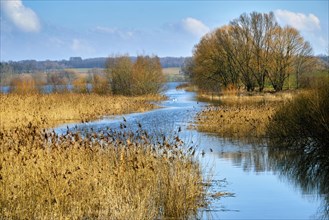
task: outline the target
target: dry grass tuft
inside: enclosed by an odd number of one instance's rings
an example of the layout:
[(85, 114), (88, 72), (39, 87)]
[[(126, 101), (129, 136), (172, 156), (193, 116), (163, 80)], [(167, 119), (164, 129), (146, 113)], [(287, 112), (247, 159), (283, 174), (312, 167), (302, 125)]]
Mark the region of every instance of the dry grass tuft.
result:
[(216, 107), (209, 107), (205, 110), (200, 113), (197, 117), (197, 126), (200, 131), (207, 132), (216, 133), (223, 137), (232, 138), (258, 138), (265, 137), (266, 133), (267, 125), (275, 111), (275, 108), (271, 105), (258, 105), (260, 106), (245, 105), (241, 106), (227, 105)]
[(41, 127), (52, 127), (63, 123), (78, 122), (85, 122), (96, 119), (105, 115), (124, 114), (138, 111), (143, 112), (157, 107), (149, 102), (152, 101), (158, 101), (164, 98), (158, 95), (149, 95), (138, 97), (110, 96), (103, 96), (95, 94), (80, 94), (64, 93), (62, 94), (31, 94), (27, 95), (9, 94), (0, 94), (0, 110), (1, 108), (0, 117), (0, 128), (8, 128), (15, 127), (26, 124), (28, 122), (41, 125)]
[(199, 164), (195, 162), (193, 155), (188, 149), (182, 147), (183, 143), (178, 137), (169, 144), (164, 137), (156, 144), (151, 143), (145, 131), (139, 130), (136, 134), (117, 132), (106, 130), (100, 133), (95, 133), (84, 135), (68, 131), (66, 135), (60, 136), (53, 132), (41, 131), (37, 126), (30, 125), (0, 131), (0, 215), (6, 219), (153, 219), (164, 218), (185, 219), (197, 214), (197, 210), (204, 202), (205, 190)]

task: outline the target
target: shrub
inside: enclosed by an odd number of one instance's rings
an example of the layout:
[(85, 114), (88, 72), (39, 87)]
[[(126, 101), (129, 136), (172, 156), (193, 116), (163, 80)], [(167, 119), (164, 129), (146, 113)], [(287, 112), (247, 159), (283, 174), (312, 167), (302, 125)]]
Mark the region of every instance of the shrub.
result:
[(124, 55), (126, 56), (122, 56), (114, 58), (112, 57), (108, 58), (106, 66), (107, 66), (107, 72), (111, 81), (111, 86), (113, 94), (130, 95), (132, 94), (131, 88), (132, 80), (132, 65), (133, 65), (128, 55)]
[(142, 56), (138, 56), (136, 61), (134, 65), (133, 66), (132, 78), (133, 82), (132, 86), (133, 90), (132, 89), (133, 94), (137, 95), (150, 94), (155, 94), (159, 92), (161, 88), (164, 81), (164, 75), (163, 77), (162, 69), (159, 58), (155, 56), (156, 57)]
[(80, 76), (78, 76), (73, 82), (73, 84), (72, 82), (74, 92), (81, 93), (85, 93), (89, 92), (87, 85), (87, 81), (86, 77)]
[(109, 94), (110, 92), (110, 86), (109, 81), (104, 75), (100, 74), (93, 74), (92, 85), (92, 92), (99, 94)]
[(26, 94), (37, 93), (37, 89), (35, 81), (31, 75), (21, 75), (12, 79), (11, 84), (11, 92), (19, 94)]
[(55, 72), (47, 74), (47, 84), (52, 86), (52, 92), (57, 93), (67, 92), (68, 91), (68, 87), (69, 81), (67, 77), (64, 76), (66, 75), (59, 73), (61, 72)]
[(324, 150), (328, 153), (329, 139), (329, 80), (325, 79), (321, 81), (318, 81), (316, 87), (301, 94), (291, 101), (283, 105), (276, 113), (270, 123), (268, 129), (268, 133), (272, 139), (277, 139), (278, 143), (283, 141), (288, 145), (304, 147), (311, 147), (318, 150)]

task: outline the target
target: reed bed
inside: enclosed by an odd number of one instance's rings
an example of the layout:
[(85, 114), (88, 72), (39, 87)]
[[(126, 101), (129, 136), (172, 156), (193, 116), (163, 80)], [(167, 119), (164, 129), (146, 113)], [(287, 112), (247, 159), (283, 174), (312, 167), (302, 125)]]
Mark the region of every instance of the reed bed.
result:
[(268, 136), (268, 126), (272, 118), (279, 106), (292, 100), (296, 96), (297, 92), (283, 92), (274, 94), (270, 93), (240, 94), (226, 92), (220, 96), (212, 96), (200, 93), (199, 96), (207, 100), (218, 100), (217, 105), (208, 107), (197, 115), (196, 121), (197, 129), (204, 132), (216, 133), (225, 138), (230, 138), (249, 141), (254, 141)]
[(263, 105), (255, 106), (247, 105), (239, 106), (225, 105), (213, 107), (208, 107), (197, 116), (197, 126), (198, 130), (205, 132), (216, 133), (223, 137), (232, 138), (261, 138), (266, 136), (266, 132), (267, 126), (271, 118), (275, 111), (274, 106), (270, 105)]
[(87, 122), (98, 118), (105, 115), (111, 115), (124, 114), (134, 112), (141, 112), (156, 108), (156, 105), (150, 103), (150, 101), (158, 101), (164, 99), (164, 97), (159, 95), (148, 95), (137, 97), (111, 96), (110, 95), (104, 96), (96, 94), (86, 94), (63, 93), (59, 94), (28, 94), (24, 95), (18, 94), (0, 94), (0, 110), (0, 128), (7, 128), (16, 127), (21, 125), (25, 125), (29, 122), (33, 122), (33, 124), (38, 124), (42, 127), (53, 127), (64, 123), (77, 122)]
[(224, 93), (220, 95), (205, 93), (198, 93), (198, 98), (203, 99), (201, 100), (217, 101), (221, 102), (221, 103), (229, 105), (230, 104), (240, 104), (253, 105), (256, 103), (261, 103), (263, 104), (277, 102), (285, 102), (293, 99), (293, 98), (297, 92), (295, 90), (294, 92), (290, 91), (290, 92), (268, 93), (247, 93), (231, 92), (233, 93), (228, 92), (224, 92)]
[(205, 193), (207, 184), (203, 184), (203, 179), (200, 168), (194, 157), (195, 149), (183, 147), (184, 143), (178, 137), (168, 140), (164, 137), (160, 137), (155, 141), (151, 141), (146, 132), (141, 129), (134, 133), (121, 131), (114, 132), (110, 129), (84, 134), (69, 131), (61, 136), (52, 131), (48, 131), (31, 124), (0, 131), (0, 215), (4, 219), (168, 219), (184, 219), (196, 217), (198, 208), (205, 204)]
[(163, 97), (151, 95), (139, 97), (103, 96), (92, 94), (76, 94), (68, 93), (43, 95), (36, 94), (22, 95), (13, 94), (1, 95), (0, 160), (0, 213), (1, 219), (183, 219), (195, 217), (199, 208), (206, 204), (206, 192), (208, 184), (203, 184), (203, 178), (200, 165), (195, 158), (195, 149), (186, 147), (183, 141), (179, 139), (178, 135), (169, 139), (165, 137), (151, 137), (139, 126), (139, 130), (132, 133), (125, 130), (114, 131), (110, 129), (94, 132), (81, 133), (68, 130), (64, 135), (57, 134), (49, 128), (62, 123), (73, 122), (85, 122), (105, 115), (122, 114), (137, 111), (144, 111), (157, 107), (149, 102), (163, 99)]

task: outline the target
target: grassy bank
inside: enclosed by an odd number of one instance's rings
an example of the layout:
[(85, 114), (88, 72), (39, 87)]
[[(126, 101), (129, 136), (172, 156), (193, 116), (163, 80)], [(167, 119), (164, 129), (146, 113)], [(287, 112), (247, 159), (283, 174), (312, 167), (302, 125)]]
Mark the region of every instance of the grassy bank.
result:
[(157, 107), (149, 102), (152, 101), (158, 101), (165, 98), (158, 95), (152, 95), (136, 97), (112, 96), (103, 96), (95, 94), (83, 94), (65, 93), (63, 94), (31, 94), (27, 95), (7, 94), (0, 94), (0, 110), (1, 108), (0, 116), (1, 128), (7, 128), (16, 127), (21, 125), (25, 125), (29, 122), (33, 122), (35, 124), (40, 124), (44, 127), (53, 127), (64, 123), (77, 122), (85, 122), (96, 119), (102, 116), (116, 115), (137, 112), (143, 112)]

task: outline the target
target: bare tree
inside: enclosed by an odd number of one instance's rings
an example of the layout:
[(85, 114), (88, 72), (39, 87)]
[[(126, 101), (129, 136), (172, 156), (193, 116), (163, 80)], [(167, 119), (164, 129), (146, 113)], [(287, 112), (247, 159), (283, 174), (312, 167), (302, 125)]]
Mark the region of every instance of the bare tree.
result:
[(309, 43), (305, 42), (303, 38), (297, 30), (291, 27), (280, 27), (275, 20), (272, 12), (268, 14), (263, 14), (254, 12), (250, 14), (243, 14), (238, 18), (230, 22), (230, 25), (219, 28), (213, 32), (204, 36), (194, 50), (193, 55), (193, 81), (202, 89), (213, 90), (230, 85), (237, 85), (242, 81), (247, 91), (252, 91), (258, 87), (259, 91), (263, 91), (267, 77), (276, 92), (282, 90), (286, 80), (292, 73), (296, 73), (298, 82), (300, 74), (310, 66), (311, 60), (310, 58), (312, 50)]
[(136, 95), (149, 94), (154, 93), (154, 94), (159, 92), (161, 88), (164, 81), (164, 76), (162, 72), (162, 68), (160, 63), (160, 59), (156, 56), (152, 57), (146, 56), (138, 56), (136, 61), (133, 67), (132, 79), (133, 81), (133, 93)]
[(106, 71), (109, 77), (112, 90), (113, 94), (130, 95), (140, 95), (154, 93), (158, 93), (160, 90), (164, 81), (164, 76), (162, 72), (162, 68), (160, 63), (160, 59), (156, 56), (151, 57), (147, 56), (138, 56), (136, 61), (137, 62), (133, 63), (128, 55), (126, 55), (113, 58), (114, 57), (110, 57), (107, 62), (107, 69)]
[(297, 54), (295, 57), (295, 62), (294, 60), (295, 65), (296, 79), (296, 88), (299, 88), (300, 80), (301, 75), (306, 72), (311, 71), (311, 70), (314, 66), (315, 62), (316, 62), (312, 55), (312, 49), (309, 43), (310, 42), (303, 42), (305, 43), (298, 45), (300, 46), (298, 49)]

